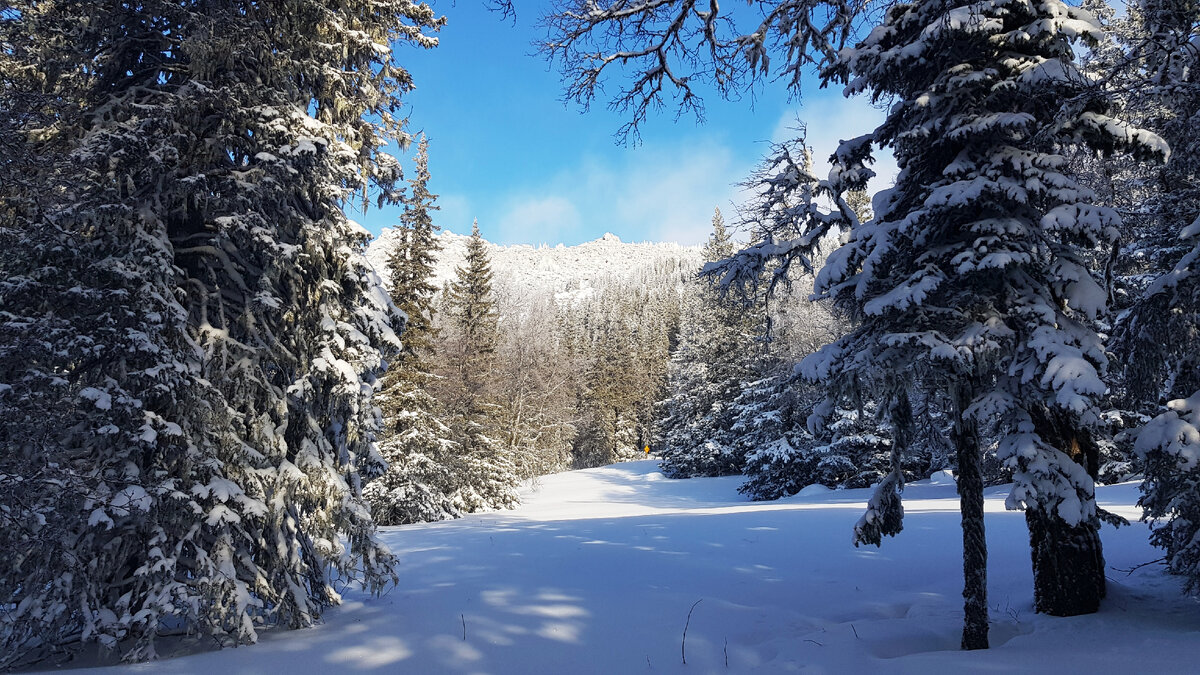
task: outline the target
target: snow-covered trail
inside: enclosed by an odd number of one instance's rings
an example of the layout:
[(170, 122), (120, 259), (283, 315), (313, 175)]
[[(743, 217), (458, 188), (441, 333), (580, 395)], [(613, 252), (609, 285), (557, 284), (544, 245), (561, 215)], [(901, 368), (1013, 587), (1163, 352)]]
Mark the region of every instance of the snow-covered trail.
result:
[[(668, 480), (650, 460), (544, 477), (518, 509), (441, 523), (383, 529), (384, 538), (400, 558), (400, 586), (380, 599), (348, 591), (345, 605), (327, 614), (325, 624), (309, 630), (268, 632), (257, 646), (189, 655), (125, 669), (159, 672), (300, 673), (355, 671), (414, 673), (708, 673), (1011, 672), (1098, 673), (1187, 672), (1200, 641), (1200, 604), (1179, 596), (1179, 582), (1152, 565), (1130, 574), (1110, 570), (1110, 595), (1099, 615), (1063, 619), (1034, 615), (1026, 533), (1022, 514), (1003, 511), (1003, 488), (987, 491), (992, 650), (966, 653), (957, 650), (961, 623), (961, 548), (954, 486), (944, 480), (912, 484), (905, 490), (905, 531), (878, 549), (853, 548), (850, 533), (869, 493), (865, 490), (827, 492), (764, 503), (746, 502), (736, 491), (740, 478)], [(1147, 542), (1144, 524), (1103, 532), (1109, 567), (1127, 568), (1160, 556)], [(1136, 519), (1136, 485), (1101, 488), (1100, 500), (1110, 509)], [(688, 612), (694, 604), (686, 642), (687, 666), (682, 664), (681, 639)]]

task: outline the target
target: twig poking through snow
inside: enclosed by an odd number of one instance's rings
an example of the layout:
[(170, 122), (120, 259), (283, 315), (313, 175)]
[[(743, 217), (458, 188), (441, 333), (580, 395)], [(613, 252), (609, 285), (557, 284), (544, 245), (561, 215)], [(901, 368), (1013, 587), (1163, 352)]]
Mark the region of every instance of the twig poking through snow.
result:
[(686, 665), (686, 635), (692, 613), (697, 605), (702, 602), (702, 598), (693, 603), (693, 604), (689, 610), (685, 624), (681, 646), (682, 665)]
[(862, 639), (858, 633), (854, 624), (851, 624), (852, 630), (854, 633), (857, 639), (861, 640)]
[(462, 621), (463, 633), (463, 641), (466, 641), (467, 637), (467, 632), (465, 620), (465, 614), (459, 614)]
[(725, 662), (725, 667), (727, 668), (729, 667), (728, 646), (728, 639), (726, 636), (724, 639), (724, 646), (723, 650)]
[(1166, 559), (1165, 556), (1157, 559), (1146, 562), (1127, 568), (1121, 568), (1111, 567), (1114, 571), (1125, 572), (1126, 576), (1130, 576), (1134, 572), (1139, 569), (1151, 565), (1165, 563)]
[(819, 646), (824, 646), (823, 644), (815, 640), (809, 639), (805, 639), (806, 642), (810, 642)]

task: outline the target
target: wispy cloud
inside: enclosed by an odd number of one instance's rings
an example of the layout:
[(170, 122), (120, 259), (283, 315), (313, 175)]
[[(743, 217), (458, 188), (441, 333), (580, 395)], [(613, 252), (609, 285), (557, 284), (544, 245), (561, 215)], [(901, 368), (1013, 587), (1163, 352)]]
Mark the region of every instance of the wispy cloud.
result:
[[(711, 127), (669, 142), (651, 141), (642, 146), (617, 152), (584, 154), (564, 158), (551, 177), (531, 186), (527, 181), (489, 194), (443, 194), (439, 199), (441, 210), (436, 219), (443, 228), (467, 234), (472, 218), (478, 217), (485, 236), (498, 243), (575, 244), (612, 232), (627, 241), (673, 241), (686, 244), (699, 244), (709, 236), (713, 207), (720, 207), (731, 225), (736, 219), (736, 209), (748, 196), (738, 184), (746, 179), (767, 149), (766, 142), (733, 146)], [(809, 144), (813, 147), (819, 177), (829, 171), (827, 159), (841, 140), (871, 132), (883, 119), (883, 113), (860, 99), (846, 100), (836, 96), (808, 97), (800, 111), (782, 114), (769, 134), (774, 143), (793, 137), (798, 115), (807, 124)], [(891, 186), (897, 168), (890, 152), (878, 152), (872, 191)]]
[(608, 158), (586, 157), (560, 170), (550, 182), (535, 189), (521, 190), (505, 204), (496, 222), (500, 240), (509, 243), (564, 242), (568, 244), (597, 237), (608, 230), (628, 241), (675, 241), (687, 244), (700, 243), (708, 236), (713, 208), (718, 206), (727, 212), (738, 197), (736, 183), (745, 178), (754, 162), (737, 157), (731, 148), (714, 140), (696, 140), (665, 145), (648, 144)]

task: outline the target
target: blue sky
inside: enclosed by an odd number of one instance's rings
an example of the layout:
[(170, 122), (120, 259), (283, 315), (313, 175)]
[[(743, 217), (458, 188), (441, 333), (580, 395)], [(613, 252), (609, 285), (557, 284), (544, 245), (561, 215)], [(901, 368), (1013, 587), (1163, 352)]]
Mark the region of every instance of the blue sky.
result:
[[(437, 48), (426, 51), (399, 44), (398, 59), (413, 75), (417, 89), (406, 97), (411, 130), (426, 133), (430, 141), (431, 188), (439, 197), (435, 223), (454, 232), (468, 233), (475, 217), (485, 238), (498, 243), (575, 244), (612, 232), (626, 241), (676, 241), (690, 245), (706, 238), (713, 208), (719, 205), (729, 221), (739, 193), (735, 184), (744, 179), (765, 151), (769, 140), (782, 140), (799, 113), (808, 122), (809, 138), (819, 157), (827, 156), (839, 138), (867, 133), (882, 116), (863, 102), (845, 102), (838, 91), (808, 89), (802, 107), (788, 101), (782, 87), (769, 84), (750, 98), (730, 103), (714, 95), (705, 97), (706, 121), (700, 126), (691, 115), (676, 119), (670, 106), (643, 125), (640, 147), (617, 146), (613, 134), (625, 120), (598, 101), (587, 114), (575, 103), (564, 105), (559, 73), (534, 51), (533, 42), (544, 34), (536, 24), (547, 2), (519, 3), (515, 25), (486, 10), (482, 0), (434, 1), (435, 10), (449, 17)], [(374, 234), (394, 222), (396, 211), (383, 209), (353, 216)], [(407, 168), (412, 156), (403, 156)]]

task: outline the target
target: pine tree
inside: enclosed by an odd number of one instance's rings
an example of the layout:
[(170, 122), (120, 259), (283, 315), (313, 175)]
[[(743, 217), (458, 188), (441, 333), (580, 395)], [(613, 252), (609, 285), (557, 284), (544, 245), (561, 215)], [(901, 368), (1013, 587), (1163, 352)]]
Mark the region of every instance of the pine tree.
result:
[[(1165, 549), (1169, 570), (1189, 577), (1187, 587), (1193, 594), (1200, 588), (1195, 541), (1198, 507), (1197, 476), (1190, 456), (1195, 424), (1195, 392), (1200, 389), (1200, 366), (1196, 328), (1200, 311), (1193, 277), (1196, 265), (1200, 207), (1200, 140), (1194, 130), (1200, 110), (1200, 73), (1195, 41), (1200, 25), (1200, 4), (1187, 0), (1148, 0), (1129, 5), (1127, 14), (1117, 18), (1111, 8), (1094, 1), (1086, 6), (1104, 15), (1114, 39), (1090, 55), (1088, 64), (1128, 117), (1160, 134), (1173, 150), (1165, 165), (1157, 167), (1083, 163), (1105, 201), (1127, 215), (1120, 249), (1111, 261), (1117, 300), (1124, 311), (1115, 318), (1110, 345), (1120, 364), (1114, 399), (1124, 410), (1112, 414), (1123, 422), (1140, 416), (1145, 424), (1136, 436), (1135, 450), (1146, 477), (1142, 502), (1146, 518), (1155, 522), (1151, 541)], [(1114, 466), (1119, 469), (1132, 464), (1118, 455)]]
[[(1151, 542), (1165, 550), (1168, 570), (1187, 577), (1185, 589), (1191, 594), (1200, 594), (1200, 452), (1200, 389), (1185, 398), (1170, 400), (1166, 410), (1152, 419), (1137, 434), (1136, 449), (1145, 461), (1145, 482), (1141, 501), (1146, 517), (1154, 521)], [(1194, 246), (1172, 272), (1158, 279), (1149, 291), (1147, 302), (1161, 305), (1180, 329), (1175, 338), (1189, 346), (1193, 359), (1198, 345), (1197, 327), (1200, 320), (1200, 216), (1182, 232), (1181, 238)], [(1195, 377), (1197, 365), (1193, 362), (1190, 366)]]
[(456, 269), (457, 277), (447, 288), (446, 303), (453, 334), (447, 350), (453, 381), (447, 384), (451, 391), (446, 400), (456, 437), (462, 448), (457, 465), (458, 470), (456, 504), (461, 510), (472, 512), (486, 509), (509, 508), (517, 503), (515, 488), (518, 481), (514, 464), (502, 444), (495, 437), (495, 404), (490, 400), (491, 380), (494, 370), (494, 357), (499, 338), (496, 302), (492, 288), (493, 276), (487, 251), (476, 220), (473, 226), (464, 266)]
[(1197, 468), (1195, 447), (1200, 420), (1200, 359), (1196, 358), (1200, 344), (1200, 290), (1197, 274), (1200, 269), (1200, 142), (1195, 131), (1200, 107), (1200, 57), (1195, 46), (1200, 25), (1200, 4), (1187, 0), (1149, 0), (1141, 4), (1141, 24), (1151, 46), (1143, 67), (1149, 81), (1151, 98), (1162, 107), (1158, 124), (1174, 151), (1160, 175), (1159, 194), (1149, 210), (1158, 218), (1162, 233), (1184, 252), (1173, 268), (1155, 278), (1127, 316), (1121, 336), (1131, 363), (1137, 365), (1134, 376), (1153, 386), (1145, 399), (1161, 411), (1161, 400), (1168, 400), (1167, 406), (1138, 433), (1136, 449), (1145, 462), (1144, 515), (1155, 523), (1151, 542), (1165, 550), (1168, 570), (1187, 577), (1186, 590), (1200, 594), (1200, 472)]
[[(728, 297), (707, 281), (697, 281), (683, 305), (679, 344), (671, 359), (668, 375), (669, 398), (664, 402), (666, 416), (661, 425), (663, 437), (662, 467), (667, 476), (682, 477), (726, 475), (741, 472), (746, 458), (733, 429), (738, 413), (736, 402), (746, 383), (759, 379), (763, 373), (759, 369), (766, 324), (765, 307), (761, 298), (753, 297), (745, 305), (732, 295)], [(715, 263), (729, 258), (734, 253), (734, 245), (724, 226), (723, 218), (718, 208), (712, 219), (713, 231), (703, 250), (706, 262)]]
[[(184, 311), (176, 299), (177, 273), (163, 235), (163, 217), (141, 205), (157, 178), (172, 171), (173, 144), (157, 130), (169, 128), (174, 102), (170, 92), (142, 89), (124, 76), (141, 55), (134, 50), (96, 48), (91, 74), (78, 71), (90, 48), (118, 35), (153, 46), (166, 40), (119, 8), (101, 8), (100, 18), (68, 38), (55, 29), (79, 20), (75, 8), (23, 6), (2, 18), (7, 58), (0, 88), (6, 98), (55, 90), (63, 110), (30, 119), (17, 143), (40, 161), (20, 194), (5, 183), (4, 236), (0, 380), (6, 383), (0, 402), (5, 521), (0, 594), (8, 611), (0, 620), (0, 665), (19, 663), (22, 658), (64, 658), (84, 641), (115, 649), (125, 639), (129, 658), (151, 657), (159, 620), (174, 615), (223, 639), (244, 639), (254, 631), (246, 616), (245, 584), (224, 575), (233, 543), (248, 535), (233, 513), (262, 507), (250, 500), (225, 508), (230, 491), (215, 495), (193, 489), (225, 479), (225, 462), (240, 450), (228, 430), (229, 407), (201, 376), (195, 347), (184, 327)], [(159, 7), (161, 25), (183, 25), (192, 17)], [(146, 58), (137, 72), (141, 79), (165, 66), (161, 55)], [(107, 105), (111, 122), (96, 113)], [(133, 124), (129, 112), (142, 108)], [(190, 579), (174, 573), (188, 568)]]
[(421, 138), (415, 159), (415, 170), (399, 221), (400, 243), (389, 256), (390, 298), (406, 317), (402, 337), (404, 346), (388, 369), (378, 401), (385, 422), (379, 448), (388, 466), (386, 473), (368, 484), (363, 492), (377, 524), (393, 525), (442, 520), (459, 516), (454, 500), (458, 446), (452, 439), (452, 430), (441, 420), (439, 403), (429, 392), (435, 332), (432, 319), (436, 289), (432, 282), (436, 252), (440, 249), (431, 212), (437, 209), (435, 196), (429, 190), (428, 141)]
[(20, 256), (4, 256), (5, 335), (0, 379), (14, 387), (4, 402), (6, 447), (4, 473), (25, 493), (6, 517), (45, 525), (12, 533), (0, 582), (6, 605), (24, 608), (0, 618), (4, 659), (63, 654), (93, 640), (131, 660), (151, 657), (161, 626), (178, 623), (228, 644), (251, 642), (262, 624), (309, 625), (338, 598), (333, 577), (358, 578), (372, 591), (395, 577), (359, 496), (360, 480), (383, 466), (374, 447), (375, 410), (370, 400), (384, 353), (395, 339), (387, 323), (392, 309), (360, 251), (367, 237), (341, 213), (352, 192), (376, 184), (386, 196), (397, 175), (395, 160), (378, 151), (387, 136), (407, 141), (393, 112), (411, 83), (385, 46), (397, 38), (432, 47), (421, 31), (441, 25), (426, 5), (370, 0), (340, 4), (335, 12), (311, 0), (249, 5), (233, 3), (24, 3), (3, 17), (5, 64), (0, 91), (20, 91), (29, 81), (10, 77), (9, 57), (68, 102), (44, 149), (54, 170), (36, 176), (44, 207), (19, 209), (30, 237), (19, 240)]
[(438, 227), (433, 222), (433, 211), (437, 211), (436, 196), (429, 191), (428, 140), (422, 136), (418, 144), (415, 159), (415, 176), (410, 182), (410, 192), (404, 200), (405, 207), (399, 218), (403, 241), (393, 252), (388, 262), (391, 297), (407, 318), (404, 333), (404, 347), (401, 353), (403, 361), (418, 361), (432, 352), (437, 333), (432, 324), (433, 301), (438, 289), (432, 282), (437, 253), (442, 249), (437, 237)]
[[(1200, 592), (1200, 460), (1200, 388), (1184, 399), (1170, 400), (1163, 411), (1139, 430), (1135, 448), (1145, 462), (1146, 478), (1140, 503), (1145, 509), (1146, 518), (1153, 521), (1152, 543), (1165, 550), (1168, 569), (1187, 578), (1185, 589), (1194, 595)], [(1147, 303), (1160, 306), (1180, 330), (1175, 336), (1194, 355), (1199, 341), (1195, 325), (1200, 325), (1200, 274), (1200, 216), (1182, 232), (1182, 238), (1193, 244), (1193, 248), (1171, 272), (1155, 282), (1148, 294)], [(1193, 361), (1190, 374), (1195, 378), (1198, 367)]]
[(901, 170), (895, 189), (876, 201), (876, 219), (851, 232), (850, 241), (831, 256), (818, 281), (818, 291), (838, 297), (861, 325), (806, 363), (808, 373), (831, 382), (876, 381), (883, 373), (914, 369), (936, 379), (951, 397), (963, 509), (966, 616), (963, 648), (986, 647), (986, 594), (978, 420), (999, 420), (1000, 454), (1016, 472), (1010, 507), (1025, 508), (1031, 532), (1037, 610), (1061, 615), (1094, 611), (1105, 589), (1092, 480), (1095, 446), (1088, 431), (1100, 420), (1095, 401), (1106, 391), (1102, 378), (1106, 361), (1100, 341), (1087, 320), (1104, 309), (1105, 294), (1093, 277), (1085, 250), (1111, 244), (1120, 218), (1112, 211), (1092, 204), (1093, 194), (1061, 171), (1065, 161), (1057, 149), (1084, 144), (1104, 151), (1133, 150), (1149, 156), (1164, 149), (1154, 135), (1132, 129), (1105, 115), (1103, 101), (1087, 97), (1072, 58), (1071, 39), (1097, 40), (1099, 33), (1090, 15), (1052, 0), (1034, 4), (933, 2), (897, 5), (889, 9), (882, 26), (842, 59), (836, 71), (856, 91), (870, 89), (873, 97), (894, 96), (899, 100), (872, 140), (893, 147)]

